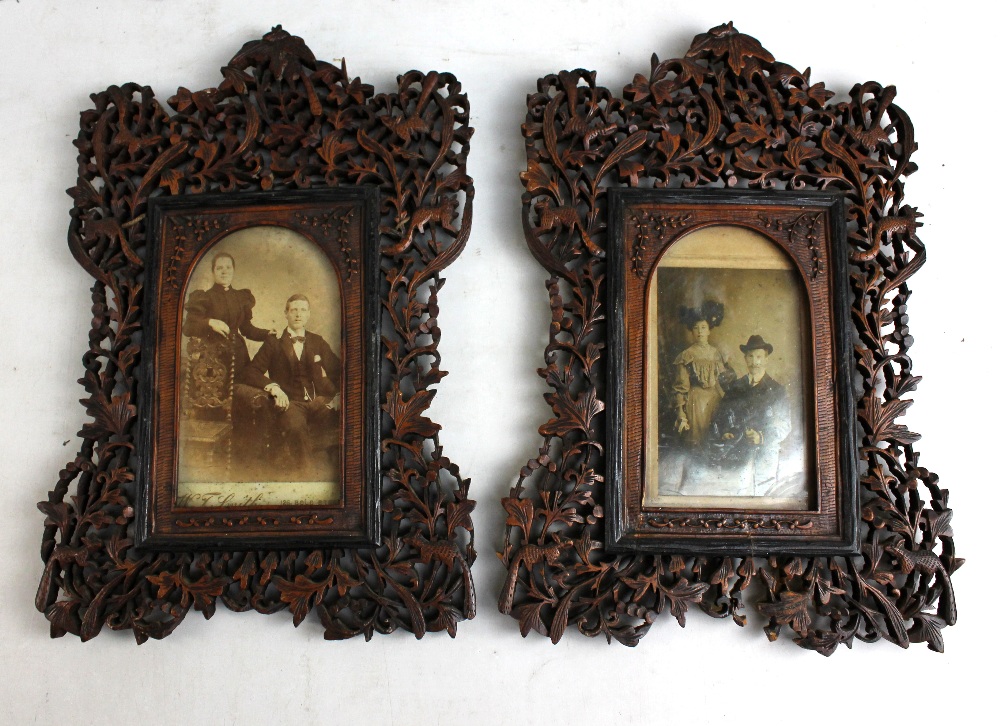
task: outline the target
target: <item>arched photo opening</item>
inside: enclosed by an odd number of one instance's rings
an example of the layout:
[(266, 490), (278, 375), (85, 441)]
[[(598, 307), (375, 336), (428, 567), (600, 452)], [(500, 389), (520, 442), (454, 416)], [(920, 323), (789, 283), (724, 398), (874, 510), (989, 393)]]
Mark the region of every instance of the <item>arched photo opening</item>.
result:
[(644, 508), (806, 510), (815, 507), (815, 446), (810, 313), (802, 278), (792, 259), (774, 242), (756, 231), (733, 225), (715, 225), (697, 229), (672, 243), (660, 257), (646, 290), (646, 426), (645, 477), (642, 503)]
[(178, 351), (178, 427), (176, 505), (180, 507), (226, 507), (328, 505), (342, 501), (343, 421), (343, 300), (337, 269), (318, 246), (299, 233), (278, 226), (253, 226), (228, 234), (205, 250), (192, 270), (183, 292)]

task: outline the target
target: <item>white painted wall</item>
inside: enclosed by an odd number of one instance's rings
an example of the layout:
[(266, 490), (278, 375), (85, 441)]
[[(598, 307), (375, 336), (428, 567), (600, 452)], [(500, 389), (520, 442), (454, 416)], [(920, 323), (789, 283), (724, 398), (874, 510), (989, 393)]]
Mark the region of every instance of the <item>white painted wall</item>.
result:
[[(996, 311), (989, 294), (997, 289), (996, 172), (996, 12), (985, 4), (838, 2), (816, 3), (597, 2), (365, 2), (0, 0), (0, 416), (0, 499), (8, 524), (0, 529), (0, 723), (435, 724), (884, 723), (993, 722), (997, 589), (988, 546), (998, 535)], [(921, 463), (938, 472), (951, 493), (960, 553), (970, 560), (956, 577), (960, 623), (946, 631), (947, 653), (862, 644), (826, 659), (784, 641), (769, 645), (755, 616), (745, 630), (695, 614), (684, 631), (664, 618), (635, 650), (591, 640), (572, 632), (557, 647), (534, 635), (522, 641), (514, 621), (497, 613), (494, 602), (505, 572), (492, 553), (500, 544), (504, 517), (498, 501), (540, 440), (534, 429), (548, 417), (538, 368), (548, 326), (544, 274), (526, 250), (519, 224), (523, 104), (539, 75), (580, 66), (597, 69), (601, 83), (617, 90), (647, 68), (650, 54), (682, 55), (694, 34), (731, 19), (776, 55), (844, 95), (856, 81), (893, 82), (917, 129), (919, 172), (907, 183), (908, 201), (922, 209), (929, 263), (915, 279), (911, 311), (916, 373), (926, 376), (905, 423), (924, 434)], [(195, 613), (167, 640), (136, 647), (130, 635), (107, 632), (88, 644), (48, 637), (48, 622), (33, 609), (43, 516), (35, 509), (76, 449), (76, 433), (84, 419), (77, 380), (89, 322), (88, 279), (67, 252), (68, 188), (75, 183), (78, 116), (92, 92), (129, 80), (148, 84), (165, 100), (181, 85), (196, 89), (218, 84), (218, 70), (242, 45), (278, 24), (302, 37), (321, 59), (347, 57), (349, 70), (380, 90), (392, 90), (396, 74), (413, 68), (453, 71), (469, 94), (476, 131), (469, 167), (477, 186), (474, 228), (466, 253), (451, 269), (441, 298), (444, 366), (449, 372), (432, 409), (448, 453), (473, 480), (480, 559), (473, 570), (480, 600), (480, 616), (460, 626), (458, 637), (398, 635), (339, 643), (324, 643), (318, 621), (293, 629), (289, 617), (220, 612), (208, 623)]]

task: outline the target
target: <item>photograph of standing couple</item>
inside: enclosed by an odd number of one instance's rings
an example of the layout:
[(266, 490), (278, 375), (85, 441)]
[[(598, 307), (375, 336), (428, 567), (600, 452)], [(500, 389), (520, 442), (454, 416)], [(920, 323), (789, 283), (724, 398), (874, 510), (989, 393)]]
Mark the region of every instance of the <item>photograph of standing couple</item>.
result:
[(691, 235), (668, 249), (656, 271), (651, 291), (648, 406), (655, 438), (647, 443), (647, 476), (643, 504), (650, 507), (692, 507), (804, 509), (810, 507), (807, 395), (805, 376), (807, 347), (803, 343), (805, 296), (796, 272), (781, 250), (760, 235), (738, 228), (717, 226)]

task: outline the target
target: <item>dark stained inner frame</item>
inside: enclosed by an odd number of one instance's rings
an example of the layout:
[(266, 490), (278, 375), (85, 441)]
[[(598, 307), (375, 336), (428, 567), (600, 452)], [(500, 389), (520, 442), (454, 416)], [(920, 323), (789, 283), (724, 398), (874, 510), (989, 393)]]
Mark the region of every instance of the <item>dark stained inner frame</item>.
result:
[[(148, 549), (181, 550), (200, 548), (239, 550), (266, 547), (287, 549), (323, 545), (375, 545), (379, 535), (379, 490), (381, 309), (378, 273), (377, 189), (359, 188), (159, 198), (150, 201), (150, 216), (153, 232), (146, 270), (148, 296), (155, 304), (144, 307), (142, 383), (139, 390), (139, 434), (137, 451), (141, 465), (139, 480), (137, 546)], [(338, 270), (344, 295), (344, 345), (342, 361), (346, 375), (342, 399), (344, 416), (344, 502), (329, 506), (184, 509), (175, 504), (177, 473), (177, 366), (180, 338), (177, 327), (185, 301), (180, 298), (186, 280), (203, 250), (230, 233), (264, 222), (297, 232), (319, 246)], [(321, 220), (340, 209), (352, 215), (345, 240), (339, 240), (339, 224), (312, 225), (313, 220)], [(212, 231), (181, 237), (165, 230), (169, 220)]]
[[(608, 496), (606, 547), (615, 552), (754, 554), (857, 554), (859, 514), (855, 401), (851, 380), (853, 371), (848, 264), (842, 198), (839, 194), (720, 190), (688, 191), (611, 189), (609, 195), (607, 437), (605, 485)], [(641, 505), (646, 435), (644, 358), (646, 349), (648, 281), (663, 250), (690, 230), (716, 224), (740, 225), (770, 239), (791, 258), (807, 290), (811, 322), (807, 340), (812, 364), (806, 380), (827, 383), (815, 386), (815, 448), (818, 507), (809, 512), (770, 510), (738, 510), (672, 507), (668, 510), (652, 510)], [(632, 220), (642, 212), (662, 214), (667, 221), (655, 238), (646, 239)]]

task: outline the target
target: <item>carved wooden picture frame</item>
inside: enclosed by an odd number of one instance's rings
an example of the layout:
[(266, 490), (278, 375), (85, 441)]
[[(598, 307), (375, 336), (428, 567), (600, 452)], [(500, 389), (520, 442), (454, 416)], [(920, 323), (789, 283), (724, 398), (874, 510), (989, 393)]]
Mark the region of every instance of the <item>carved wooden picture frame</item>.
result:
[[(522, 634), (535, 630), (558, 642), (569, 627), (634, 646), (665, 610), (683, 624), (691, 607), (745, 625), (744, 592), (757, 580), (763, 594), (753, 605), (767, 620), (765, 632), (771, 641), (789, 629), (798, 645), (829, 655), (841, 644), (884, 638), (902, 647), (918, 641), (937, 651), (943, 649), (942, 629), (957, 619), (950, 577), (963, 561), (955, 555), (948, 496), (935, 475), (918, 464), (914, 433), (898, 422), (918, 381), (911, 371), (906, 309), (909, 278), (925, 261), (924, 247), (916, 235), (919, 214), (903, 202), (903, 178), (917, 170), (910, 158), (916, 148), (910, 119), (894, 102), (895, 89), (870, 82), (854, 86), (845, 102), (829, 103), (833, 94), (788, 64), (777, 62), (759, 42), (728, 24), (697, 36), (684, 58), (662, 61), (653, 55), (649, 76), (638, 74), (621, 97), (598, 85), (594, 71), (565, 71), (539, 79), (538, 92), (529, 96), (524, 132), (527, 153), (522, 218), (529, 249), (551, 275), (547, 283), (552, 317), (543, 375), (553, 418), (538, 429), (544, 440), (503, 503), (508, 518), (501, 558), (509, 572), (498, 606), (518, 619)], [(790, 554), (764, 554), (705, 535), (714, 546), (613, 550), (606, 545), (611, 525), (609, 469), (615, 459), (607, 407), (641, 394), (632, 389), (608, 398), (609, 319), (619, 313), (608, 293), (612, 188), (647, 189), (651, 199), (670, 190), (730, 189), (751, 196), (764, 190), (781, 199), (810, 190), (841, 196), (848, 255), (851, 374), (858, 439), (857, 556), (850, 543), (839, 553), (804, 547)], [(623, 456), (638, 455), (626, 444)]]
[[(474, 189), (465, 167), (470, 140), (468, 101), (451, 74), (410, 72), (398, 77), (397, 91), (379, 94), (339, 66), (317, 60), (302, 40), (277, 27), (261, 39), (246, 43), (223, 70), (221, 86), (192, 92), (182, 87), (163, 107), (150, 88), (128, 83), (93, 95), (94, 108), (82, 113), (69, 248), (92, 278), (93, 321), (84, 358), (85, 422), (80, 449), (39, 507), (46, 516), (41, 555), (45, 565), (35, 602), (56, 637), (71, 633), (86, 641), (104, 629), (131, 630), (138, 642), (169, 635), (193, 608), (210, 618), (219, 602), (236, 611), (291, 612), (296, 627), (314, 610), (328, 640), (407, 629), (420, 639), (428, 630), (456, 633), (457, 623), (476, 614), (470, 567), (475, 558), (469, 482), (443, 453), (436, 424), (425, 415), (441, 377), (437, 320), (441, 273), (461, 252), (469, 237)], [(160, 434), (174, 444), (175, 427), (156, 428), (185, 404), (183, 391), (163, 405), (164, 387), (177, 386), (181, 360), (197, 358), (198, 385), (234, 381), (234, 352), (221, 366), (200, 346), (186, 352), (181, 331), (192, 318), (228, 339), (257, 330), (258, 342), (276, 344), (278, 336), (234, 313), (223, 330), (191, 294), (212, 284), (240, 293), (233, 309), (253, 307), (253, 296), (238, 287), (249, 264), (263, 281), (284, 274), (264, 318), (301, 331), (303, 317), (320, 315), (322, 305), (293, 289), (306, 279), (289, 272), (329, 267), (332, 282), (318, 294), (327, 307), (327, 336), (294, 335), (287, 343), (308, 403), (342, 424), (342, 436), (319, 437), (321, 451), (340, 440), (344, 488), (321, 501), (185, 510), (201, 537), (155, 527), (152, 503), (177, 495), (150, 468)], [(280, 226), (318, 263), (272, 252), (287, 243), (268, 237)], [(269, 241), (239, 256), (228, 246), (243, 227)], [(342, 345), (337, 346), (336, 297), (342, 293)], [(338, 505), (355, 509), (352, 521), (333, 522)], [(262, 405), (277, 406), (281, 395), (269, 384)], [(231, 420), (236, 399), (220, 406), (222, 423)], [(338, 349), (346, 357), (342, 371), (334, 360)]]
[[(375, 187), (345, 188), (151, 198), (149, 202), (146, 277), (137, 451), (139, 462), (136, 544), (139, 549), (187, 549), (205, 547), (241, 550), (268, 547), (287, 549), (321, 545), (376, 546), (379, 532), (381, 303), (379, 298), (378, 195)], [(225, 313), (233, 329), (223, 336), (205, 325)], [(293, 306), (304, 320), (301, 336), (294, 336), (286, 317)], [(215, 280), (218, 263), (228, 272), (228, 290)], [(270, 321), (271, 331), (254, 327), (253, 321)], [(250, 303), (252, 316), (238, 313)]]
[[(605, 543), (609, 551), (659, 553), (858, 554), (857, 444), (852, 377), (848, 259), (842, 195), (812, 192), (610, 189), (609, 193), (607, 442), (605, 484), (608, 494)], [(700, 317), (703, 342), (695, 340)]]

